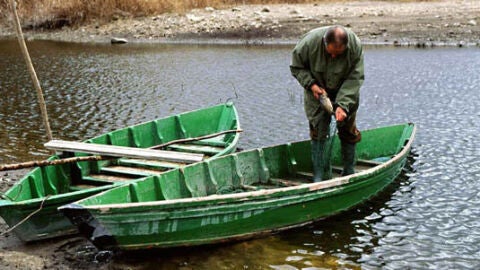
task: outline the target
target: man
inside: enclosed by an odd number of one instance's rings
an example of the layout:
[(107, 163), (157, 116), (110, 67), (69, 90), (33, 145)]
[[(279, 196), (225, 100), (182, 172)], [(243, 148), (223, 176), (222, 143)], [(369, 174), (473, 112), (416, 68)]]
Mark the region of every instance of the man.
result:
[(359, 91), (364, 79), (363, 50), (359, 38), (349, 29), (339, 26), (330, 26), (315, 29), (304, 35), (295, 47), (292, 53), (292, 60), (290, 68), (292, 74), (304, 88), (304, 105), (310, 128), (310, 135), (312, 142), (312, 160), (315, 182), (328, 179), (332, 176), (327, 172), (331, 171), (329, 157), (323, 156), (326, 141), (329, 135), (331, 116), (318, 100), (323, 95), (327, 95), (334, 106), (334, 115), (337, 122), (338, 134), (341, 141), (341, 152), (344, 165), (342, 175), (353, 174), (355, 165), (355, 146), (361, 139), (361, 135), (356, 126), (355, 118), (359, 103)]

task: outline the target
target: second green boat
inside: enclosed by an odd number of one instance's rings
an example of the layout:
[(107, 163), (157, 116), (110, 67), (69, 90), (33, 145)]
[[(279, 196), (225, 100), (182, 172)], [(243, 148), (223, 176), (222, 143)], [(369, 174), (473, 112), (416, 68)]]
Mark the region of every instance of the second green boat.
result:
[[(36, 168), (27, 174), (2, 195), (0, 202), (0, 215), (22, 241), (32, 241), (75, 233), (76, 229), (64, 215), (57, 211), (58, 207), (87, 197), (134, 180), (138, 180), (150, 175), (157, 175), (169, 170), (185, 166), (189, 163), (234, 152), (238, 143), (240, 126), (236, 109), (232, 103), (227, 103), (163, 118), (116, 130), (88, 140), (83, 143), (58, 141), (53, 141), (45, 144), (64, 151), (63, 156), (55, 155), (49, 160), (56, 160), (60, 158), (87, 156), (90, 150), (121, 151), (114, 156), (119, 158), (97, 161), (87, 161)], [(184, 162), (178, 159), (168, 159), (170, 156), (192, 158)], [(67, 150), (71, 145), (83, 147), (80, 151)], [(198, 138), (201, 137), (212, 137), (186, 142), (190, 138)], [(163, 151), (148, 149), (160, 145)], [(131, 153), (136, 154), (128, 157), (122, 155)], [(140, 152), (145, 158), (137, 157)], [(207, 135), (221, 134), (215, 137)]]

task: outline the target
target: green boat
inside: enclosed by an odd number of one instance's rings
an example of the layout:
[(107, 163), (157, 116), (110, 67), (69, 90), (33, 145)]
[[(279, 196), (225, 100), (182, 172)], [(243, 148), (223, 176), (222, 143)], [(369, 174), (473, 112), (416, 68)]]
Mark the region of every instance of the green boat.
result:
[[(111, 150), (115, 158), (96, 161), (86, 161), (35, 168), (4, 193), (0, 202), (0, 215), (10, 227), (17, 225), (13, 231), (22, 241), (34, 241), (78, 232), (68, 219), (56, 209), (61, 206), (70, 203), (123, 184), (185, 166), (190, 163), (235, 152), (239, 137), (240, 126), (236, 109), (232, 102), (151, 121), (110, 132), (83, 142), (52, 141), (47, 143), (50, 148), (64, 151), (48, 159), (53, 161), (62, 158), (92, 156), (87, 153), (98, 153), (108, 155)], [(79, 147), (79, 152), (68, 148), (72, 146)], [(114, 152), (120, 149), (120, 153)]]
[(317, 183), (311, 183), (312, 175), (310, 140), (240, 152), (194, 164), (159, 175), (148, 177), (59, 208), (95, 246), (103, 250), (125, 250), (187, 246), (207, 244), (250, 238), (305, 225), (356, 206), (378, 193), (394, 180), (405, 165), (416, 131), (415, 125), (409, 123), (369, 130), (362, 132), (362, 140), (357, 147), (357, 165), (355, 174), (343, 177), (339, 174), (341, 162), (338, 137), (334, 139), (332, 159), (335, 174), (333, 179)]

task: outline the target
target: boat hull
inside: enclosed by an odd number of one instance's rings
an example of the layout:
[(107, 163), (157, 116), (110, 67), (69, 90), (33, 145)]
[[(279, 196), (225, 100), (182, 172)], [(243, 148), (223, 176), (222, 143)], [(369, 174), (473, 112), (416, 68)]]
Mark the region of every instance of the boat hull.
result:
[[(388, 162), (360, 173), (323, 182), (269, 190), (262, 190), (245, 193), (225, 195), (215, 195), (199, 198), (175, 200), (171, 202), (119, 203), (111, 202), (96, 206), (93, 202), (102, 202), (102, 197), (107, 197), (111, 191), (96, 196), (87, 203), (82, 205), (82, 201), (59, 208), (79, 228), (81, 233), (101, 249), (119, 249), (128, 250), (133, 249), (162, 248), (210, 244), (254, 237), (264, 234), (302, 226), (349, 209), (376, 195), (393, 181), (405, 165), (415, 131), (411, 129), (406, 144), (398, 154)], [(222, 160), (236, 161), (236, 166), (245, 169), (240, 173), (245, 175), (252, 165), (238, 163), (241, 158), (254, 155), (265, 156), (262, 162), (270, 164), (270, 173), (275, 175), (276, 165), (272, 165), (267, 156), (276, 152), (280, 153), (279, 158), (285, 153), (273, 148), (264, 150), (255, 150), (223, 157)], [(306, 141), (290, 145), (299, 152), (308, 153), (310, 142)], [(214, 160), (205, 167), (214, 167)], [(188, 177), (185, 171), (184, 179)]]
[[(354, 185), (337, 188), (329, 191), (313, 191), (284, 197), (280, 200), (274, 197), (248, 202), (241, 202), (224, 206), (209, 206), (189, 211), (168, 212), (168, 219), (164, 210), (156, 211), (154, 209), (130, 214), (128, 222), (122, 218), (122, 213), (107, 215), (91, 212), (87, 209), (63, 211), (79, 225), (82, 233), (92, 240), (93, 244), (101, 249), (121, 249), (128, 250), (133, 249), (160, 248), (209, 244), (249, 238), (302, 226), (348, 209), (365, 201), (382, 190), (393, 181), (401, 169), (403, 161), (400, 163), (377, 174), (368, 181)], [(98, 234), (99, 230), (103, 233), (102, 237)]]
[(9, 201), (0, 201), (0, 215), (10, 227), (16, 226), (13, 231), (17, 237), (26, 242), (36, 241), (60, 236), (74, 234), (78, 233), (77, 228), (57, 209), (63, 205), (79, 200), (106, 190), (112, 187), (101, 187), (84, 192), (77, 192), (61, 196), (52, 196), (34, 200), (23, 203), (13, 203)]
[[(62, 214), (57, 210), (60, 206), (74, 202), (114, 187), (120, 186), (130, 180), (122, 181), (102, 182), (100, 186), (79, 190), (70, 190), (70, 185), (82, 178), (87, 178), (91, 173), (95, 173), (109, 161), (89, 162), (91, 163), (81, 162), (73, 168), (71, 164), (51, 166), (35, 169), (24, 177), (12, 188), (6, 192), (7, 196), (4, 200), (0, 200), (0, 215), (10, 227), (14, 227), (13, 231), (17, 237), (24, 241), (29, 242), (78, 233), (78, 229)], [(138, 125), (140, 129), (134, 137), (135, 126), (121, 131), (113, 131), (112, 135), (108, 134), (97, 137), (88, 141), (95, 143), (103, 142), (107, 144), (128, 146), (132, 143), (140, 147), (150, 147), (142, 141), (149, 141), (160, 143), (186, 137), (188, 138), (231, 129), (240, 129), (237, 112), (233, 104), (228, 103), (182, 114), (169, 118), (161, 119)], [(239, 134), (233, 134), (224, 147), (215, 147), (218, 151), (208, 154), (212, 157), (220, 156), (234, 152), (239, 139)], [(145, 129), (151, 132), (150, 124), (160, 131), (152, 133), (155, 139), (146, 138)], [(172, 168), (163, 168), (160, 174)], [(136, 179), (141, 179), (147, 176), (138, 175)], [(216, 117), (215, 122), (208, 117)], [(214, 122), (218, 126), (213, 126), (210, 122)], [(49, 159), (58, 159), (58, 155)], [(209, 148), (201, 145), (200, 149)], [(202, 114), (196, 118), (196, 114)], [(101, 183), (96, 179), (95, 183)]]

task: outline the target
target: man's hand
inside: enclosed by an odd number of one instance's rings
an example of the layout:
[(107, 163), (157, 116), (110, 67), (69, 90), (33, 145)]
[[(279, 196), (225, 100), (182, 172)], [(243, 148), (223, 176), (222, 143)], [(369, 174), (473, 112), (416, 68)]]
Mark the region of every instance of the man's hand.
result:
[(325, 92), (326, 93), (324, 89), (320, 87), (316, 84), (314, 84), (311, 86), (311, 90), (315, 98), (316, 99), (318, 100), (321, 94), (322, 96)]
[(337, 107), (335, 114), (336, 121), (337, 121), (341, 122), (345, 120), (347, 116), (346, 112), (340, 107)]

